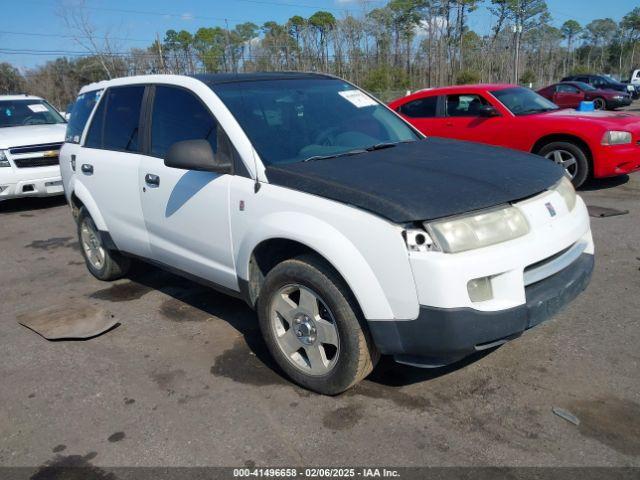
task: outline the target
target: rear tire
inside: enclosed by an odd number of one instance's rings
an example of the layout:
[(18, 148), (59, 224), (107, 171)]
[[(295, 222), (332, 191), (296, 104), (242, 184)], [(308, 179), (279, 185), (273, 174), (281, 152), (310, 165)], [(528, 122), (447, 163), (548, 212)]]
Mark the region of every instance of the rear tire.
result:
[(557, 141), (546, 144), (538, 150), (537, 154), (555, 162), (564, 168), (575, 188), (580, 187), (588, 177), (590, 173), (590, 167), (588, 158), (586, 152), (579, 146), (574, 143), (565, 141)]
[(372, 370), (380, 357), (372, 341), (360, 310), (347, 285), (331, 266), (315, 255), (302, 255), (278, 264), (267, 275), (258, 300), (258, 313), (261, 330), (270, 353), (285, 373), (296, 383), (310, 390), (327, 395), (335, 395), (345, 391), (366, 377)]
[(77, 224), (78, 228), (78, 237), (81, 249), (87, 268), (92, 275), (100, 280), (107, 281), (115, 280), (124, 276), (128, 272), (131, 263), (129, 258), (124, 256), (117, 251), (108, 249), (103, 245), (101, 236), (92, 218), (84, 206), (79, 211)]

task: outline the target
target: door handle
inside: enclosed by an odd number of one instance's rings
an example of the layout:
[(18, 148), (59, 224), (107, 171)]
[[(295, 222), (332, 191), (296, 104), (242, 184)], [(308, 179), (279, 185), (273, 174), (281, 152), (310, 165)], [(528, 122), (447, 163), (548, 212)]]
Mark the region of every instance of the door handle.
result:
[(158, 175), (150, 174), (146, 174), (145, 177), (145, 182), (148, 186), (153, 187), (158, 187), (160, 184), (160, 178)]
[(74, 171), (75, 173), (76, 169), (76, 155), (74, 154), (72, 154), (70, 158), (70, 164), (73, 172)]
[(93, 165), (89, 164), (82, 164), (81, 169), (82, 173), (86, 174), (87, 175), (91, 175), (94, 173), (94, 169)]

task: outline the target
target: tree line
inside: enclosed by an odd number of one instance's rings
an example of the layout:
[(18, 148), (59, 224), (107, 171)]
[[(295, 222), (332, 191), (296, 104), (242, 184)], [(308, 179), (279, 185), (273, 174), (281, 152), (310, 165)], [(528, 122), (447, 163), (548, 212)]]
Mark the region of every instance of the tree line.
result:
[[(168, 30), (145, 48), (119, 49), (116, 41), (107, 36), (98, 37), (88, 14), (80, 8), (63, 14), (63, 19), (76, 40), (88, 53), (80, 57), (64, 56), (22, 73), (9, 63), (0, 63), (0, 93), (23, 91), (42, 95), (62, 108), (72, 100), (80, 86), (93, 81), (120, 76), (159, 73), (187, 74), (192, 73), (296, 70), (328, 72), (350, 80), (386, 100), (412, 89), (451, 84), (486, 82), (510, 82), (538, 86), (552, 82), (569, 73), (592, 72), (611, 74), (624, 78), (640, 63), (637, 46), (640, 39), (640, 6), (634, 9), (617, 22), (610, 18), (596, 19), (584, 25), (571, 18), (556, 27), (545, 0), (390, 0), (385, 6), (338, 18), (329, 11), (318, 11), (307, 17), (295, 15), (284, 23), (269, 21), (259, 25), (248, 21), (232, 27), (204, 27), (192, 32), (185, 30)], [(493, 19), (490, 32), (479, 33), (469, 28), (469, 20), (483, 3)]]

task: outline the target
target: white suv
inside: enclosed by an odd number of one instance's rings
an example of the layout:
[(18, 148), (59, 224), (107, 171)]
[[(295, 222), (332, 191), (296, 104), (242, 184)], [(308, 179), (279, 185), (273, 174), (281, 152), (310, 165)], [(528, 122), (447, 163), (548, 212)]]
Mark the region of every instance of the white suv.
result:
[(474, 352), (502, 344), (553, 315), (588, 285), (594, 262), (594, 250), (586, 207), (558, 166), (536, 156), (488, 146), (422, 136), (386, 106), (344, 80), (325, 75), (298, 73), (185, 76), (148, 76), (117, 79), (84, 87), (74, 109), (86, 119), (72, 124), (60, 157), (66, 195), (78, 222), (78, 232), (88, 269), (98, 279), (111, 280), (126, 274), (130, 257), (142, 258), (242, 298), (256, 309), (266, 344), (279, 365), (295, 382), (318, 392), (336, 395), (368, 375), (382, 353), (408, 364), (432, 367), (454, 362)]
[(65, 119), (49, 104), (43, 98), (27, 95), (0, 95), (0, 201), (8, 199), (29, 196), (45, 196), (62, 194), (63, 190), (59, 166), (59, 151), (64, 140), (66, 125)]

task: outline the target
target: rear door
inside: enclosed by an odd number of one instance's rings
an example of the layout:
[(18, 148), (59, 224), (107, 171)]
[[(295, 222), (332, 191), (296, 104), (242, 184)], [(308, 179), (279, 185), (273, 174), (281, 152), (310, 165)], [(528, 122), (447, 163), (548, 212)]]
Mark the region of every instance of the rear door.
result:
[(60, 167), (65, 191), (69, 192), (69, 184), (73, 176), (76, 172), (76, 160), (81, 150), (80, 142), (88, 120), (102, 94), (102, 90), (100, 89), (83, 93), (79, 95), (71, 108), (67, 108), (67, 112), (69, 116), (65, 137), (65, 142), (60, 152)]
[(93, 116), (82, 147), (75, 155), (76, 173), (76, 180), (86, 186), (101, 212), (110, 234), (118, 249), (141, 256), (148, 257), (149, 247), (139, 194), (138, 173), (140, 162), (140, 125), (142, 106), (145, 89), (145, 85), (130, 85), (109, 88), (103, 95)]
[(228, 138), (212, 113), (196, 94), (183, 88), (169, 85), (156, 85), (150, 93), (148, 102), (147, 153), (141, 160), (138, 175), (145, 226), (148, 233), (152, 258), (166, 265), (234, 290), (238, 288), (232, 252), (229, 213), (229, 190), (231, 175), (171, 168), (164, 165), (164, 158), (170, 146), (179, 141), (197, 139), (208, 139), (215, 155), (227, 156), (231, 159), (233, 149)]
[(398, 107), (397, 111), (422, 133), (431, 136), (444, 136), (444, 127), (441, 104), (442, 100), (442, 96), (427, 96), (421, 98), (412, 100)]

